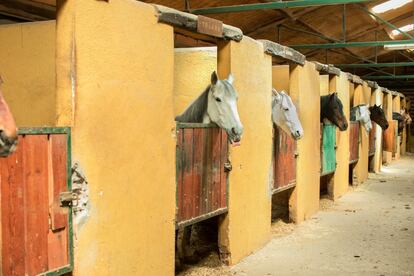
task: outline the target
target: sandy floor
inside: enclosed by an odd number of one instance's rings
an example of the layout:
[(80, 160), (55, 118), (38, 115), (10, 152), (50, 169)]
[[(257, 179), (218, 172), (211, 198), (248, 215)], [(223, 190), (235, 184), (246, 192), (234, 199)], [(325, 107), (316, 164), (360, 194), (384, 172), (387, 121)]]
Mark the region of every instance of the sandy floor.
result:
[(275, 222), (272, 230), (273, 238), (267, 245), (232, 268), (219, 266), (215, 255), (205, 262), (204, 266), (187, 270), (181, 275), (258, 275), (262, 276), (269, 275), (414, 275), (414, 156), (407, 156), (385, 168), (382, 173), (376, 175), (372, 174), (367, 182), (362, 185), (335, 202), (325, 200), (321, 200), (321, 211), (313, 218), (297, 226), (279, 221)]
[(414, 275), (414, 156), (410, 156), (394, 162), (391, 166), (385, 167), (381, 174), (371, 175), (367, 182), (339, 200), (329, 208), (324, 208), (312, 219), (298, 226), (291, 234), (272, 239), (264, 248), (253, 254), (231, 269), (234, 275), (401, 275)]

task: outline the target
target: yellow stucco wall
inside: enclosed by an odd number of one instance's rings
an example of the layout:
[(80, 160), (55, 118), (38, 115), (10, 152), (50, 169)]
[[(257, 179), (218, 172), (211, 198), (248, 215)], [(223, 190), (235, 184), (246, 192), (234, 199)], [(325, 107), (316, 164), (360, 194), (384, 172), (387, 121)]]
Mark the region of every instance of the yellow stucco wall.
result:
[(55, 106), (55, 100), (56, 96), (55, 89), (55, 21), (0, 25), (0, 75), (4, 82), (0, 89), (2, 90), (6, 100), (10, 107), (18, 126), (53, 126), (55, 122), (56, 111)]
[[(375, 173), (377, 173), (381, 171), (382, 161), (382, 148), (383, 132), (380, 126), (376, 124), (376, 131), (375, 150), (375, 154), (372, 161), (372, 167)], [(371, 98), (371, 106), (375, 105), (374, 104), (383, 106), (383, 95), (380, 88), (374, 89)], [(374, 122), (371, 123), (375, 124)]]
[(224, 78), (231, 72), (235, 78), (234, 85), (239, 94), (238, 109), (244, 128), (241, 147), (230, 149), (230, 157), (233, 168), (229, 176), (229, 211), (221, 225), (219, 235), (222, 252), (228, 254), (227, 262), (231, 264), (236, 263), (244, 257), (264, 244), (270, 238), (271, 200), (269, 186), (271, 165), (272, 143), (271, 100), (272, 75), (271, 66), (271, 57), (263, 53), (263, 45), (250, 38), (245, 36), (241, 42), (223, 42), (219, 44), (218, 61), (218, 72), (220, 78)]
[[(401, 150), (400, 148), (401, 155), (405, 155), (406, 154), (407, 144), (407, 132), (408, 128), (406, 125), (403, 130), (402, 137)], [(406, 105), (406, 98), (401, 98), (401, 108), (405, 108), (405, 110), (407, 110)]]
[(272, 67), (272, 86), (278, 91), (282, 91), (282, 90), (289, 94), (289, 90), (290, 72), (289, 65), (278, 65)]
[[(383, 108), (386, 115), (388, 121), (391, 121), (392, 119), (393, 104), (392, 103), (392, 95), (389, 93), (383, 93), (384, 97), (383, 98)], [(383, 151), (383, 156), (382, 163), (385, 164), (389, 164), (392, 160), (392, 152)]]
[[(393, 112), (396, 112), (400, 113), (401, 107), (401, 101), (399, 96), (393, 96), (393, 100), (392, 98), (393, 103), (392, 106), (393, 104), (392, 110), (393, 108)], [(400, 134), (398, 134), (397, 145), (396, 153), (394, 154), (393, 155), (394, 159), (396, 160), (400, 159), (400, 152), (401, 148), (400, 147), (400, 140), (401, 138)]]
[[(356, 177), (356, 184), (358, 185), (363, 183), (368, 177), (368, 158), (369, 152), (368, 154), (369, 142), (369, 134), (361, 124), (360, 126), (360, 134), (361, 142), (359, 145), (359, 159), (355, 166), (354, 170)], [(361, 85), (355, 84), (353, 99), (353, 106), (360, 104), (368, 104), (369, 106), (370, 100), (370, 88), (365, 82)]]
[(217, 47), (204, 47), (200, 48), (183, 48), (175, 49), (174, 60), (174, 111), (175, 115), (182, 113), (190, 103), (196, 99), (205, 89), (210, 83), (212, 71), (217, 70)]
[[(336, 143), (337, 147), (336, 152), (336, 159), (337, 165), (333, 179), (332, 196), (334, 200), (338, 199), (348, 191), (349, 167), (349, 128), (345, 131), (340, 131), (337, 127), (336, 136)], [(349, 101), (350, 103), (349, 88), (350, 84), (345, 73), (341, 72), (340, 76), (331, 76), (329, 82), (329, 90), (337, 92), (339, 97), (343, 104), (343, 110), (346, 117), (349, 123), (350, 113), (350, 108)]]
[(314, 63), (306, 62), (304, 66), (292, 66), (290, 77), (290, 84), (289, 92), (292, 99), (296, 105), (304, 131), (304, 137), (297, 142), (297, 150), (299, 154), (297, 161), (297, 183), (292, 193), (290, 204), (292, 206), (296, 206), (296, 210), (291, 210), (291, 219), (298, 223), (309, 218), (319, 210), (320, 180), (320, 106), (320, 88), (319, 73), (316, 69)]
[[(75, 275), (174, 275), (175, 161), (175, 150), (173, 104), (173, 31), (170, 26), (158, 24), (155, 9), (151, 6), (134, 0), (97, 1), (71, 0), (65, 3), (74, 5), (73, 14), (58, 13), (62, 20), (68, 17), (74, 19), (72, 31), (58, 33), (59, 41), (74, 42), (76, 57), (73, 61), (61, 60), (64, 66), (66, 62), (76, 62), (65, 69), (76, 68), (73, 92), (69, 81), (59, 89), (62, 102), (58, 104), (62, 121), (73, 125), (73, 160), (79, 162), (88, 180), (90, 205), (89, 217), (82, 227), (76, 226), (75, 261)], [(57, 71), (62, 79), (70, 75), (70, 71)], [(73, 40), (63, 37), (73, 35)], [(75, 121), (70, 122), (71, 112)]]

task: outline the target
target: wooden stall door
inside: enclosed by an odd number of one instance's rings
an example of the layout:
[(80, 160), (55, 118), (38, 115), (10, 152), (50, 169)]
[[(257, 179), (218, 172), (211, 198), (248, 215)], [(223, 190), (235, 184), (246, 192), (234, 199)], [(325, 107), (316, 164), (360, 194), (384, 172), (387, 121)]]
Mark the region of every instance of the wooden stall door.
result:
[(349, 159), (349, 163), (352, 164), (357, 162), (359, 158), (359, 150), (360, 136), (359, 138), (360, 129), (359, 122), (357, 121), (351, 121), (349, 126), (350, 128), (349, 143), (350, 155)]
[(7, 158), (0, 158), (1, 211), (1, 237), (2, 275), (37, 275), (47, 273), (58, 275), (72, 271), (70, 254), (69, 223), (68, 208), (60, 207), (59, 193), (68, 190), (68, 138), (66, 134), (31, 134), (29, 135), (19, 135), (19, 141), (17, 151)]
[(210, 127), (200, 124), (184, 124), (180, 123), (178, 126), (177, 147), (177, 208), (176, 219), (177, 227), (182, 227), (227, 212), (227, 203), (228, 189), (227, 185), (228, 175), (225, 168), (228, 160), (228, 148), (227, 135), (225, 131), (216, 127)]
[(389, 126), (383, 133), (383, 138), (384, 142), (383, 146), (383, 150), (387, 152), (393, 152), (395, 151), (396, 141), (396, 134), (397, 124), (395, 120), (390, 120), (392, 121), (387, 121), (389, 122)]
[(374, 123), (372, 123), (372, 128), (369, 134), (369, 156), (371, 156), (375, 155), (375, 149), (376, 131), (376, 124)]
[(322, 134), (321, 135), (321, 171), (321, 175), (329, 174), (335, 171), (336, 167), (336, 153), (335, 149), (336, 139), (336, 130), (335, 125), (331, 124), (326, 124), (321, 127)]
[(279, 127), (275, 126), (274, 129), (274, 178), (273, 193), (289, 188), (294, 186), (296, 182), (296, 143), (294, 139), (290, 135), (286, 133)]

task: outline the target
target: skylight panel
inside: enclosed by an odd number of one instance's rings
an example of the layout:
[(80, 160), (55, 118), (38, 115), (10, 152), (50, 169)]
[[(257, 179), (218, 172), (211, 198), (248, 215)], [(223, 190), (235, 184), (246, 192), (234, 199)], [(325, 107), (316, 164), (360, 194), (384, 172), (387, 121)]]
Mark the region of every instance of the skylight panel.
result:
[[(412, 31), (414, 28), (414, 24), (409, 24), (399, 28), (401, 31), (406, 32)], [(395, 30), (392, 30), (392, 34), (393, 36), (397, 36), (397, 35), (401, 34), (397, 29), (393, 29)]]
[(377, 5), (372, 8), (372, 11), (375, 13), (383, 13), (393, 9), (396, 9), (405, 5), (408, 3), (412, 2), (412, 0), (390, 0), (378, 5)]

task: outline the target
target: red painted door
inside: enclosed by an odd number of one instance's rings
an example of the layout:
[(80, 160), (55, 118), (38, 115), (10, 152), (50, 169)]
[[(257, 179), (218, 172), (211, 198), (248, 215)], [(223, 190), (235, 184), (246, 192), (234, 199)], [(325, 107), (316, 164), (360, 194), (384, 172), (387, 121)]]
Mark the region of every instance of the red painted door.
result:
[(59, 193), (67, 190), (68, 178), (68, 163), (67, 134), (31, 134), (29, 135), (19, 135), (19, 141), (17, 151), (7, 158), (0, 158), (1, 220), (1, 237), (2, 275), (34, 275), (57, 270), (62, 267), (61, 272), (70, 272), (69, 235), (69, 227), (68, 209), (60, 207)]
[(276, 191), (289, 186), (293, 186), (296, 182), (296, 159), (295, 155), (296, 149), (296, 142), (289, 134), (285, 133), (282, 129), (278, 127), (274, 127), (274, 181), (273, 192), (278, 192)]
[(228, 173), (225, 170), (225, 163), (227, 162), (228, 150), (227, 133), (223, 130), (216, 127), (208, 127), (201, 124), (197, 127), (189, 123), (187, 128), (185, 123), (181, 123), (178, 129), (177, 144), (177, 212), (176, 217), (177, 225), (182, 226), (196, 222), (227, 211), (227, 196), (228, 192), (227, 183), (227, 177)]

